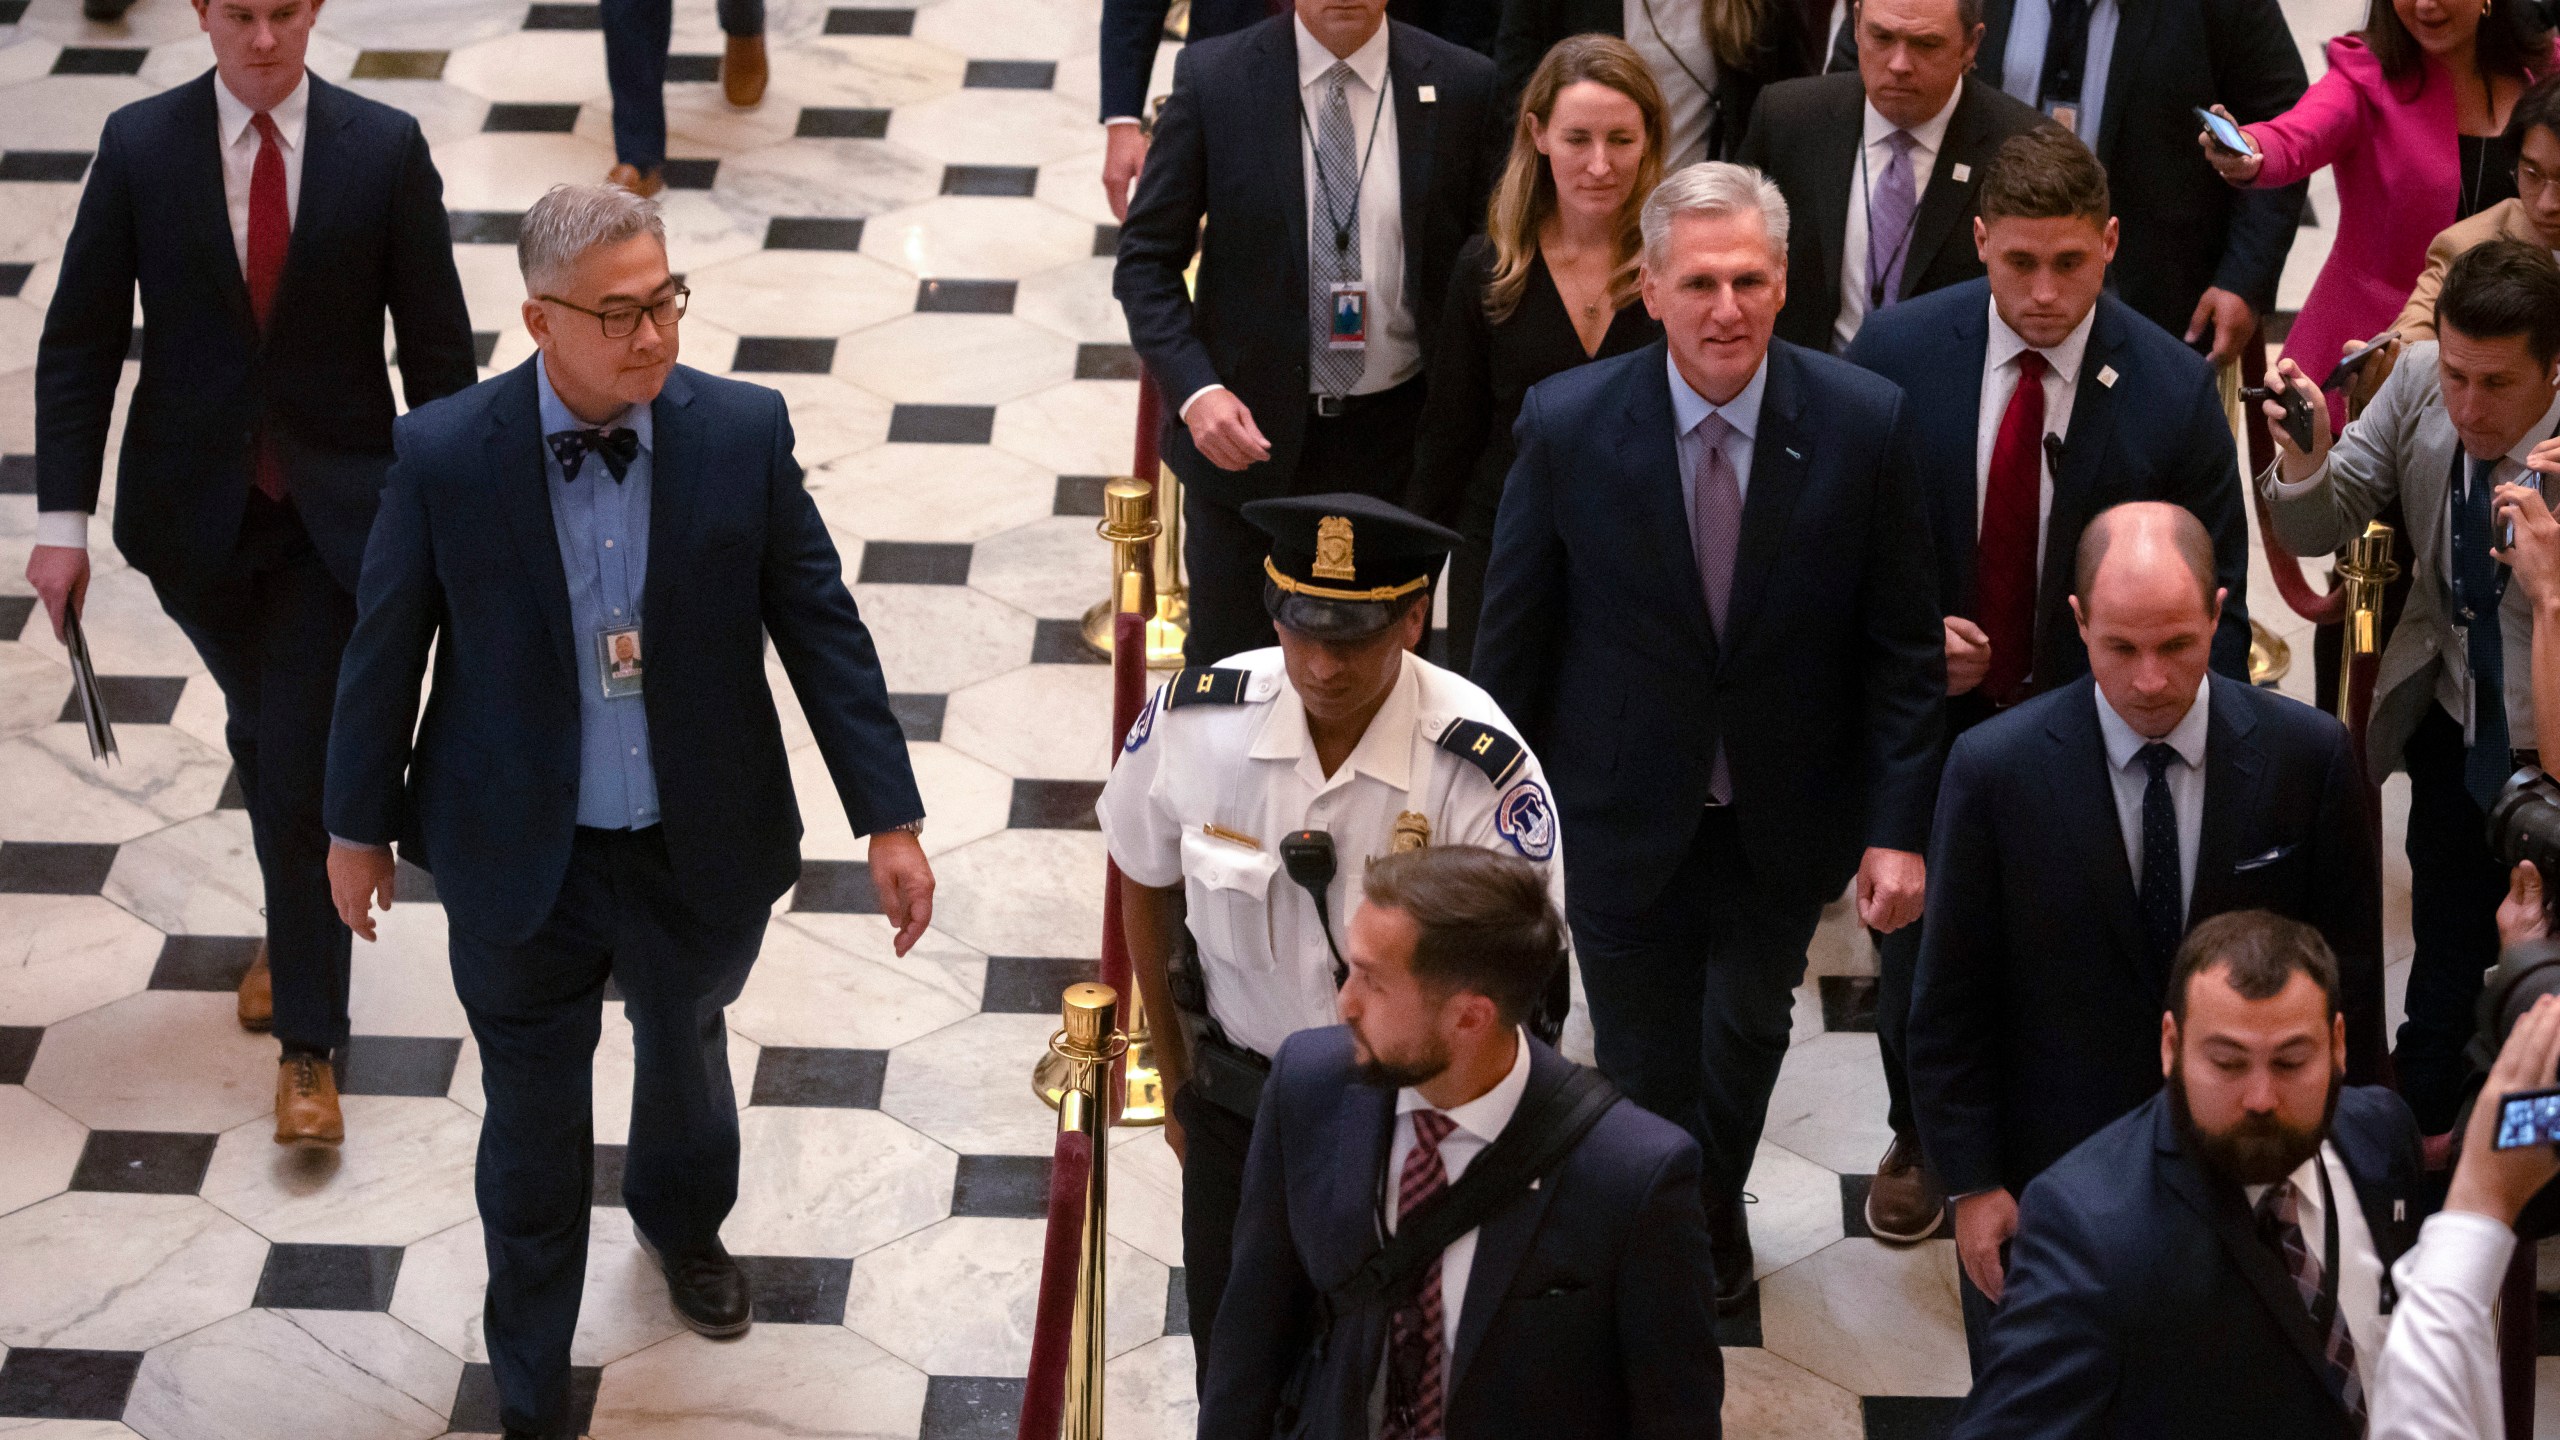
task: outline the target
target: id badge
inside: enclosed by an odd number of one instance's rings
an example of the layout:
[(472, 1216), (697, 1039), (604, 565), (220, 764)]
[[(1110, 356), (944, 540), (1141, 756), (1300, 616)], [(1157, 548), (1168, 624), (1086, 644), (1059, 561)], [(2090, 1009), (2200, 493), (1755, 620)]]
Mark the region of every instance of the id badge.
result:
[(1336, 351), (1364, 350), (1366, 337), (1366, 288), (1361, 282), (1338, 282), (1331, 286), (1332, 315), (1327, 348)]
[(640, 627), (635, 625), (601, 630), (595, 634), (602, 693), (606, 698), (636, 697), (642, 694), (644, 667)]
[(2077, 135), (2077, 105), (2068, 103), (2057, 103), (2052, 107), (2051, 118), (2063, 128)]

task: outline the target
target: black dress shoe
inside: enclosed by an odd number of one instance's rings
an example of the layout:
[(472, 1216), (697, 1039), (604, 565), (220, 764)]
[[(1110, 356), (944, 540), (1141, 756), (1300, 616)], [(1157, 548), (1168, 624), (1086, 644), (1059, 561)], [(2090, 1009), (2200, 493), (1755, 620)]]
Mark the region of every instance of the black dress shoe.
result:
[(637, 1237), (641, 1247), (661, 1268), (668, 1283), (671, 1302), (680, 1319), (692, 1330), (709, 1338), (724, 1339), (744, 1335), (752, 1325), (752, 1303), (749, 1283), (743, 1270), (715, 1238), (707, 1248), (674, 1257), (665, 1256), (643, 1235)]
[(1711, 1204), (1708, 1211), (1711, 1256), (1716, 1278), (1714, 1304), (1718, 1315), (1730, 1315), (1743, 1308), (1756, 1283), (1754, 1279), (1754, 1260), (1743, 1201)]

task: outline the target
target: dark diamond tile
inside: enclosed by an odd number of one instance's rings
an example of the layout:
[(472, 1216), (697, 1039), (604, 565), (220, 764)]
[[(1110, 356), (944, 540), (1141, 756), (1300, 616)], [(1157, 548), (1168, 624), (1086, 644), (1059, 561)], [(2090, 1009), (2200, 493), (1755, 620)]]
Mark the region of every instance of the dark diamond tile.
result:
[(245, 790), (238, 769), (235, 764), (227, 774), (225, 781), (216, 803), (216, 810), (246, 810)]
[(492, 331), (473, 332), (472, 339), (476, 367), (486, 368), (492, 364), (496, 345), (500, 337), (498, 332)]
[[(36, 596), (0, 596), (0, 641), (17, 639), (24, 633), (37, 608)], [(9, 493), (4, 489), (0, 489), (0, 493)]]
[(901, 404), (894, 405), (887, 439), (892, 442), (967, 444), (987, 444), (991, 439), (995, 406)]
[(1185, 1267), (1171, 1267), (1169, 1275), (1163, 1335), (1191, 1335)]
[(400, 1246), (277, 1243), (271, 1246), (253, 1303), (264, 1308), (348, 1311), (387, 1311), (404, 1255)]
[(2537, 1356), (2560, 1356), (2560, 1296), (2537, 1292)]
[(967, 196), (1028, 197), (1035, 193), (1038, 173), (1035, 167), (1017, 166), (952, 165), (945, 168), (940, 188), (940, 194)]
[(492, 104), (482, 127), (484, 133), (570, 133), (574, 131), (580, 107), (575, 104), (527, 103), (506, 103)]
[(1100, 517), (1105, 514), (1104, 491), (1112, 476), (1063, 475), (1057, 477), (1053, 503), (1053, 516)]
[(1115, 224), (1096, 224), (1091, 255), (1095, 257), (1115, 257), (1119, 243), (1121, 227)]
[(30, 0), (0, 0), (0, 25), (14, 25), (20, 23)]
[(0, 494), (17, 494), (32, 495), (36, 493), (37, 470), (35, 457), (31, 454), (0, 455)]
[(627, 1146), (599, 1143), (594, 1145), (591, 1187), (591, 1206), (623, 1209), (622, 1184), (625, 1167)]
[(987, 958), (981, 1008), (983, 1013), (1058, 1015), (1063, 990), (1071, 985), (1098, 979), (1099, 961), (1040, 957), (996, 957)]
[(960, 1155), (951, 1211), (955, 1217), (1040, 1218), (1046, 1217), (1050, 1179), (1050, 1156), (1009, 1156)]
[(116, 856), (118, 846), (111, 844), (46, 843), (13, 841), (0, 844), (0, 893), (94, 895), (100, 891)]
[(804, 107), (800, 113), (795, 133), (796, 138), (879, 139), (885, 136), (891, 114), (887, 109), (860, 108)]
[(25, 263), (0, 264), (0, 296), (13, 297), (19, 295), (32, 272), (33, 265)]
[(169, 935), (165, 939), (147, 988), (154, 990), (220, 993), (234, 991), (256, 958), (261, 942), (258, 938), (203, 935)]
[(94, 1130), (88, 1135), (69, 1185), (70, 1190), (119, 1193), (192, 1195), (198, 1193), (218, 1139), (217, 1135), (173, 1132)]
[(887, 1051), (766, 1046), (760, 1053), (749, 1100), (750, 1105), (823, 1108), (878, 1109), (887, 1058)]
[(864, 228), (864, 220), (826, 217), (777, 217), (770, 218), (764, 244), (767, 249), (852, 251), (859, 250)]
[(1137, 380), (1143, 378), (1143, 367), (1132, 346), (1113, 343), (1083, 343), (1078, 346), (1074, 379)]
[(1825, 1031), (1873, 1033), (1877, 1028), (1878, 980), (1871, 976), (1826, 975), (1817, 978)]
[(666, 80), (671, 83), (710, 83), (719, 81), (722, 59), (718, 53), (671, 53), (667, 58)]
[(140, 48), (68, 46), (59, 51), (50, 72), (53, 76), (137, 76), (148, 57), (148, 50)]
[(965, 543), (873, 541), (865, 545), (857, 578), (859, 583), (886, 584), (963, 585), (967, 583), (973, 547)]
[(748, 1278), (752, 1297), (752, 1318), (759, 1324), (841, 1325), (846, 1307), (852, 1259), (739, 1255), (735, 1257)]
[(968, 62), (964, 74), (964, 88), (977, 88), (1023, 90), (1047, 90), (1055, 87), (1056, 62), (1019, 60), (973, 60)]
[(601, 999), (607, 1003), (624, 1003), (624, 998), (619, 988), (617, 976), (607, 975)]
[(1730, 1348), (1757, 1348), (1763, 1345), (1761, 1317), (1762, 1293), (1755, 1284), (1738, 1310), (1730, 1315), (1719, 1314), (1715, 1322), (1718, 1345)]
[(1080, 620), (1070, 619), (1042, 619), (1037, 621), (1031, 659), (1032, 663), (1085, 664), (1109, 664), (1109, 659), (1084, 642)]
[(0, 1417), (114, 1422), (121, 1419), (129, 1392), (143, 1357), (141, 1352), (22, 1348), (11, 1350), (0, 1362)]
[(24, 1084), (44, 1034), (43, 1026), (0, 1026), (0, 1085)]
[(139, 362), (143, 356), (144, 334), (142, 327), (136, 326), (129, 333), (128, 346), (125, 358), (128, 362)]
[(767, 337), (742, 337), (738, 342), (731, 369), (737, 373), (789, 373), (826, 374), (832, 367), (837, 341), (833, 338)]
[(440, 897), (432, 873), (403, 858), (396, 861), (395, 878), (395, 900), (400, 903), (440, 903)]
[(864, 862), (804, 859), (791, 906), (794, 912), (880, 914), (879, 903)]
[(915, 14), (913, 9), (841, 7), (828, 10), (823, 32), (828, 35), (907, 36), (912, 33)]
[(0, 181), (77, 183), (84, 177), (94, 152), (87, 151), (12, 150), (0, 153)]
[(687, 190), (706, 191), (713, 188), (720, 162), (717, 158), (671, 158), (664, 161), (662, 174), (666, 187), (671, 190)]
[(919, 282), (915, 309), (921, 313), (1011, 314), (1014, 308), (1018, 283), (1010, 280), (926, 279)]
[(1035, 829), (1099, 830), (1095, 808), (1104, 786), (1098, 781), (1016, 779), (1013, 783), (1008, 824), (1010, 828)]
[(520, 237), (522, 214), (511, 211), (471, 211), (458, 210), (448, 212), (448, 222), (451, 239), (458, 244), (486, 244), (515, 245)]
[(1026, 1382), (1023, 1378), (930, 1376), (918, 1440), (1015, 1440)]
[(1433, 627), (1427, 632), (1421, 652), (1424, 658), (1446, 669), (1449, 665), (1446, 627)]
[(345, 1094), (440, 1098), (449, 1092), (462, 1043), (459, 1038), (441, 1037), (356, 1035), (349, 1038), (339, 1054), (341, 1092)]
[(440, 78), (450, 52), (442, 50), (368, 50), (359, 53), (350, 78), (362, 80), (435, 80)]
[[(498, 1434), (502, 1430), (498, 1397), (492, 1369), (487, 1363), (465, 1363), (449, 1417), (452, 1432)], [(590, 1430), (603, 1367), (573, 1365), (570, 1370), (570, 1432), (583, 1436)]]
[[(183, 677), (99, 676), (98, 683), (110, 721), (116, 724), (168, 724), (188, 681)], [(67, 693), (57, 723), (80, 723), (84, 716), (76, 689)]]
[[(1849, 1238), (1873, 1238), (1873, 1233), (1866, 1220), (1865, 1209), (1873, 1178), (1871, 1174), (1839, 1174), (1838, 1178), (1841, 1195), (1841, 1216), (1844, 1235)], [(1933, 1238), (1952, 1238), (1954, 1231), (1954, 1210), (1951, 1198), (1947, 1203), (1941, 1225)]]
[(531, 5), (523, 28), (530, 30), (602, 30), (602, 5), (593, 3), (536, 3)]
[(1866, 1440), (1940, 1440), (1949, 1433), (1963, 1402), (1960, 1398), (1865, 1396), (1860, 1401)]
[(947, 696), (938, 694), (893, 694), (888, 697), (891, 710), (898, 720), (905, 738), (911, 742), (924, 743), (935, 742), (940, 739), (947, 706)]

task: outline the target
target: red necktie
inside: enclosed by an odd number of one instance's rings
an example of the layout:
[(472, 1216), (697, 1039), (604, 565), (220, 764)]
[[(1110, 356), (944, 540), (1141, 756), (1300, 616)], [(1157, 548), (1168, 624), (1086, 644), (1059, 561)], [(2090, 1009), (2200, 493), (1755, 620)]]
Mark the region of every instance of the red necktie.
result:
[[(285, 267), (290, 235), (285, 166), (276, 126), (268, 113), (253, 114), (251, 122), (261, 138), (252, 173), (244, 269), (253, 315), (263, 335), (269, 327), (274, 300)], [(253, 453), (253, 484), (270, 499), (282, 501), (289, 486), (282, 462), (262, 425)]]
[(2018, 382), (1997, 430), (1983, 499), (1976, 557), (1976, 619), (1988, 638), (1992, 652), (1982, 690), (1993, 703), (2006, 706), (2024, 697), (2032, 661), (2037, 600), (2037, 559), (2045, 405), (2042, 383), (2048, 364), (2040, 352), (2029, 348), (2018, 355)]
[[(1414, 1301), (1390, 1316), (1390, 1380), (1381, 1440), (1438, 1440), (1445, 1428), (1446, 1320), (1440, 1257), (1434, 1257)], [(1449, 1116), (1434, 1109), (1411, 1112), (1414, 1144), (1407, 1154), (1399, 1179), (1398, 1216), (1400, 1223), (1425, 1203), (1440, 1195), (1450, 1183), (1438, 1147), (1456, 1125)]]

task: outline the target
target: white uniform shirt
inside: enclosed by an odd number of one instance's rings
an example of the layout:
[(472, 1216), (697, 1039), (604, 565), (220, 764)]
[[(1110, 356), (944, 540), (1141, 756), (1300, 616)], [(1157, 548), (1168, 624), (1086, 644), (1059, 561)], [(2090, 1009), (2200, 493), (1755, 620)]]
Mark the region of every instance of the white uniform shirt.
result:
[[(1990, 469), (1998, 433), (2019, 381), (2019, 357), (2032, 347), (2004, 321), (1994, 300), (1989, 303), (1990, 315), (1977, 428), (1977, 535), (1987, 493)], [(2077, 387), (2096, 312), (2096, 304), (2060, 343), (2040, 351), (2048, 365), (2043, 380), (2045, 433), (2067, 438)], [(2038, 437), (2039, 485), (2037, 543), (2035, 552), (2036, 578), (2040, 587), (2055, 476)]]
[[(1852, 166), (1842, 246), (1841, 303), (1834, 329), (1833, 353), (1844, 351), (1854, 339), (1869, 309), (1868, 224), (1872, 186), (1881, 180), (1894, 155), (1888, 138), (1899, 128), (1863, 101), (1862, 166)], [(1953, 111), (1965, 92), (1961, 81), (1938, 113), (1908, 131), (1916, 141), (1909, 158), (1914, 185), (1914, 229)], [(1971, 243), (1969, 234), (1959, 243)]]
[(1329, 778), (1322, 773), (1300, 701), (1287, 682), (1281, 652), (1274, 646), (1231, 657), (1218, 668), (1248, 672), (1240, 704), (1196, 703), (1169, 708), (1162, 686), (1142, 712), (1096, 808), (1111, 856), (1130, 879), (1149, 888), (1182, 885), (1211, 1013), (1233, 1043), (1268, 1057), (1296, 1031), (1338, 1023), (1333, 957), (1310, 897), (1288, 877), (1277, 850), (1281, 836), (1300, 829), (1325, 829), (1334, 839), (1338, 866), (1327, 899), (1335, 940), (1345, 938), (1368, 860), (1389, 851), (1398, 815), (1411, 810), (1430, 822), (1429, 844), (1464, 844), (1512, 851), (1542, 865), (1561, 913), (1563, 868), (1555, 812), (1536, 759), (1524, 749), (1499, 788), (1477, 764), (1435, 743), (1454, 721), (1474, 721), (1511, 737), (1514, 729), (1491, 698), (1472, 682), (1408, 653), (1394, 687), (1360, 742)]
[[(2337, 1303), (2347, 1323), (2356, 1356), (2358, 1378), (2370, 1405), (2374, 1394), (2374, 1363), (2382, 1347), (2385, 1322), (2380, 1309), (2382, 1267), (2349, 1171), (2331, 1143), (2324, 1141), (2315, 1160), (2306, 1160), (2290, 1177), (2296, 1191), (2296, 1218), (2306, 1246), (2315, 1261), (2324, 1258), (2326, 1225), (2320, 1181), (2312, 1169), (2314, 1162), (2325, 1164), (2331, 1193), (2339, 1201)], [(2246, 1186), (2244, 1192), (2252, 1211), (2269, 1186)]]
[(2416, 1246), (2393, 1267), (2398, 1301), (2379, 1356), (2367, 1364), (2370, 1440), (2462, 1440), (2503, 1435), (2504, 1416), (2494, 1306), (2517, 1240), (2512, 1229), (2486, 1215), (2448, 1210), (2426, 1218)]

